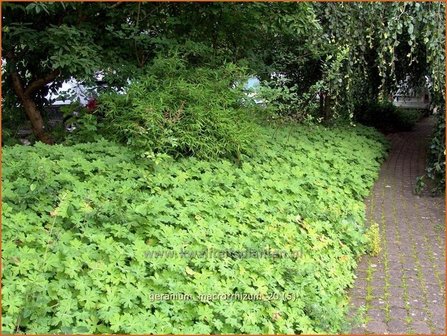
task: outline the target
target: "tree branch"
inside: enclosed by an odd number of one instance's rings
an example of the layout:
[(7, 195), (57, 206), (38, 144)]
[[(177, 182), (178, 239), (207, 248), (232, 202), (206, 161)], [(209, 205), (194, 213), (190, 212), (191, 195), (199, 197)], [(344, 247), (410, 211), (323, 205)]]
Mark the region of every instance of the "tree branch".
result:
[(110, 6), (110, 8), (114, 8), (122, 4), (124, 2), (118, 2)]
[(54, 70), (54, 71), (44, 77), (34, 81), (25, 89), (24, 93), (25, 95), (29, 95), (33, 93), (35, 91), (41, 88), (47, 84), (55, 80), (60, 74), (60, 70)]

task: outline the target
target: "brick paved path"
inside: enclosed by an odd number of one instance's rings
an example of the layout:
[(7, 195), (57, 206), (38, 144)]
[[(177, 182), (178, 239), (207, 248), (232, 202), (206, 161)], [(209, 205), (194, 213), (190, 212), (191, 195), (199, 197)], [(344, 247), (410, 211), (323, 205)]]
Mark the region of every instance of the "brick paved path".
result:
[(365, 256), (360, 262), (354, 287), (350, 292), (352, 308), (351, 318), (354, 322), (351, 334), (445, 334), (445, 235), (444, 224), (445, 212), (444, 199), (427, 196), (417, 196), (412, 193), (417, 176), (423, 175), (426, 160), (425, 152), (427, 141), (433, 126), (433, 120), (429, 118), (419, 122), (414, 131), (393, 134), (389, 137), (392, 147), (389, 157), (382, 167), (379, 178), (374, 187), (371, 195), (367, 200), (367, 218), (369, 223), (378, 223), (380, 228), (381, 244), (382, 250), (378, 257)]

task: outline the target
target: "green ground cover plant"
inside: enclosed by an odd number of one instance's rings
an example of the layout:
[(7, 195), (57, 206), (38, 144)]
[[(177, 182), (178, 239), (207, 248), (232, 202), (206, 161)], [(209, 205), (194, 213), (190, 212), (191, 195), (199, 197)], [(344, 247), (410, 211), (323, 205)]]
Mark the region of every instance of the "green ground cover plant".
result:
[[(365, 214), (363, 201), (372, 185), (385, 152), (384, 139), (375, 131), (362, 126), (329, 128), (305, 125), (275, 128), (263, 126), (252, 143), (254, 156), (244, 157), (239, 165), (227, 160), (202, 160), (192, 157), (175, 160), (166, 154), (150, 158), (105, 140), (72, 146), (36, 144), (32, 146), (6, 146), (3, 150), (2, 218), (3, 228), (3, 280), (2, 284), (3, 332), (20, 333), (324, 333), (339, 331), (343, 324), (347, 302), (345, 289), (352, 284), (357, 258), (370, 249), (364, 226)], [(251, 250), (288, 253), (282, 257), (244, 258), (232, 253), (221, 257), (154, 257), (153, 252), (173, 251), (178, 254), (182, 251), (240, 251)], [(152, 300), (150, 294), (255, 294), (273, 298), (262, 300)]]

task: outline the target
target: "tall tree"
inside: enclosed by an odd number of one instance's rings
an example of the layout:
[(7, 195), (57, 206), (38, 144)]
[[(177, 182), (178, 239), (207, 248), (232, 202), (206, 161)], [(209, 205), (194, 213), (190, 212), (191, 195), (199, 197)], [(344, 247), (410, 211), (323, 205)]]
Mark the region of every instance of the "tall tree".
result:
[[(139, 48), (141, 44), (137, 33), (132, 35), (129, 26), (136, 26), (134, 15), (140, 15), (139, 4), (105, 3), (67, 3), (49, 2), (47, 3), (3, 3), (3, 18), (2, 45), (4, 61), (3, 94), (15, 98), (8, 101), (13, 106), (21, 105), (31, 123), (33, 130), (37, 138), (46, 143), (53, 143), (52, 138), (46, 130), (41, 113), (41, 109), (45, 102), (45, 97), (50, 90), (55, 91), (62, 85), (63, 81), (73, 77), (80, 80), (92, 80), (95, 71), (103, 71), (116, 80), (127, 76), (118, 76), (123, 72), (131, 73), (130, 65), (138, 65), (145, 56)], [(124, 38), (117, 40), (117, 26)]]

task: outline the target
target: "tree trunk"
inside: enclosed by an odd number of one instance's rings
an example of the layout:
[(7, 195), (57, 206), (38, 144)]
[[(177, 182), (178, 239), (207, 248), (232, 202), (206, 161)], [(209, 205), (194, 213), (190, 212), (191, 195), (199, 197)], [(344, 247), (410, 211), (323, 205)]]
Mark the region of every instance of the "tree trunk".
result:
[(321, 90), (319, 92), (319, 113), (322, 118), (324, 115), (324, 103), (325, 101), (324, 92), (325, 91)]
[(328, 91), (323, 91), (322, 89), (319, 93), (319, 107), (320, 117), (322, 117), (324, 121), (329, 121), (332, 117), (332, 112), (331, 107), (332, 109), (331, 97)]
[(32, 98), (25, 95), (22, 99), (23, 106), (27, 116), (31, 122), (34, 134), (37, 138), (44, 143), (49, 144), (54, 144), (54, 142), (50, 135), (45, 131), (44, 122), (41, 113), (34, 102)]
[(324, 119), (325, 121), (329, 121), (332, 117), (331, 104), (331, 98), (329, 94), (328, 93), (325, 95), (324, 108)]
[(25, 89), (24, 89), (17, 72), (12, 72), (11, 74), (12, 84), (15, 92), (22, 103), (24, 109), (27, 116), (30, 121), (35, 135), (37, 139), (47, 144), (54, 144), (54, 142), (50, 135), (46, 132), (42, 116), (32, 97), (33, 92), (41, 88), (48, 83), (54, 80), (58, 75), (60, 71), (55, 71), (43, 78), (37, 80), (32, 83)]

